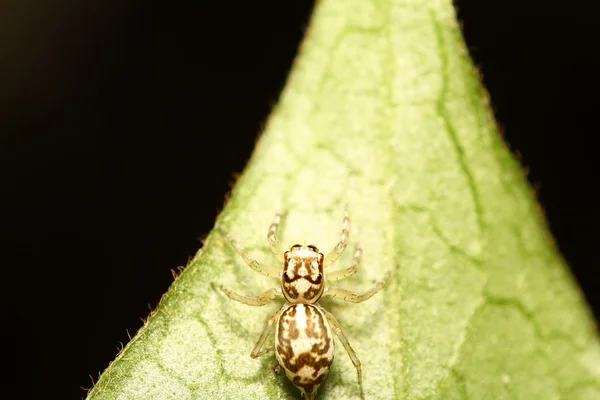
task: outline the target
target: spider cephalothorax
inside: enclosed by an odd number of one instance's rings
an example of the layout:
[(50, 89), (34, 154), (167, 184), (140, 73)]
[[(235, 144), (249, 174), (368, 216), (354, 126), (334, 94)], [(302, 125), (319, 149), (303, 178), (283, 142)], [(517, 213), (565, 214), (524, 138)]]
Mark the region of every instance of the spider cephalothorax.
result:
[(301, 303), (308, 304), (314, 303), (319, 299), (323, 292), (324, 287), (323, 270), (323, 263), (324, 255), (313, 245), (303, 246), (297, 244), (292, 246), (290, 250), (284, 253), (284, 267), (282, 275), (282, 290), (285, 297), (290, 303), (297, 304)]

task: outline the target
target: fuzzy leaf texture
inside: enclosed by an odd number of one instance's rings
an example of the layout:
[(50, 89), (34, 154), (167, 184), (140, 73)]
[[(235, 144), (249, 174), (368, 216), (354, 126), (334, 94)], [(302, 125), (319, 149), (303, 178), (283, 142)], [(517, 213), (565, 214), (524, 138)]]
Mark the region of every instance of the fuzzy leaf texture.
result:
[[(349, 247), (336, 266), (350, 266), (353, 246), (360, 244), (364, 251), (360, 272), (337, 285), (362, 292), (397, 264), (401, 266), (381, 292), (361, 305), (334, 300), (320, 302), (337, 317), (362, 362), (366, 399), (524, 399), (600, 399), (600, 348), (591, 314), (548, 232), (538, 206), (520, 168), (501, 139), (482, 86), (464, 44), (452, 4), (446, 0), (319, 0), (311, 25), (285, 89), (249, 162), (218, 222), (259, 260), (274, 265), (265, 234), (275, 212), (288, 212), (279, 234), (285, 246), (306, 241), (327, 252), (338, 241), (344, 209), (347, 205), (352, 220)], [(251, 307), (232, 301), (210, 286), (213, 280), (245, 295), (257, 295), (278, 282), (252, 272), (218, 232), (212, 232), (204, 246), (170, 288), (153, 315), (105, 371), (88, 395), (89, 400), (200, 399), (301, 399), (300, 392), (282, 375), (274, 374), (274, 353), (253, 360), (249, 355), (270, 312), (282, 304), (275, 301), (263, 307)], [(333, 369), (317, 393), (317, 399), (359, 399), (354, 367), (338, 341)]]

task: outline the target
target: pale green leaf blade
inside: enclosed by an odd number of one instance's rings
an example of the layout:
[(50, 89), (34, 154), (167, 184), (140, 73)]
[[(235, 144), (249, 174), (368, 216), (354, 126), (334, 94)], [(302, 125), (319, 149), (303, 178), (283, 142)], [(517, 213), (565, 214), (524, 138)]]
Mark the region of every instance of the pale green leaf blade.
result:
[[(342, 214), (346, 204), (352, 217), (351, 248), (359, 242), (364, 251), (362, 270), (340, 286), (363, 291), (397, 264), (402, 266), (382, 292), (363, 304), (322, 302), (339, 319), (362, 362), (368, 399), (600, 399), (600, 349), (590, 314), (545, 227), (541, 214), (516, 162), (501, 141), (478, 78), (461, 37), (452, 4), (445, 0), (320, 0), (289, 81), (248, 166), (218, 222), (261, 261), (274, 263), (266, 241), (266, 230), (275, 212), (288, 211), (280, 238), (286, 245), (306, 241), (328, 250), (338, 239)], [(257, 294), (277, 283), (248, 269), (218, 233), (212, 233), (201, 251), (176, 281), (142, 329), (104, 373), (89, 394), (89, 399), (297, 399), (301, 395), (284, 377), (273, 374), (274, 356), (255, 360), (248, 357), (268, 315), (278, 304), (254, 308), (230, 301), (210, 287), (213, 280), (245, 294)], [(319, 390), (318, 397), (336, 399), (359, 398), (354, 369), (339, 344), (333, 371)], [(352, 254), (345, 254), (337, 265), (348, 265)]]

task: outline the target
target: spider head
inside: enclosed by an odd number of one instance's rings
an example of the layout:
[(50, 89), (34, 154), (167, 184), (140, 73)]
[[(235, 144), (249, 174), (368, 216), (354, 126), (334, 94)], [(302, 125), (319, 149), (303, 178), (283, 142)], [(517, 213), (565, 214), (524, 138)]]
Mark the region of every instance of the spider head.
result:
[(318, 248), (312, 245), (304, 246), (298, 244), (291, 247), (284, 255), (284, 269), (282, 275), (282, 291), (288, 301), (292, 303), (314, 303), (319, 299), (323, 292), (324, 287), (323, 264), (324, 255), (319, 252)]

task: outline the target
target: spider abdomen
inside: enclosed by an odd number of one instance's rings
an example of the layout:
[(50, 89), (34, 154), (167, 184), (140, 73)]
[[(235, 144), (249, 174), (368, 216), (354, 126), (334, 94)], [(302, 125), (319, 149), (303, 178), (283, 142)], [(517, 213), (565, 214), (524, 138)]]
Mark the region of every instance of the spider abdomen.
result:
[(318, 387), (329, 371), (334, 358), (334, 343), (331, 329), (325, 315), (317, 306), (309, 304), (292, 304), (282, 313), (276, 326), (275, 339), (276, 358), (290, 380), (306, 394), (308, 398), (312, 398)]

